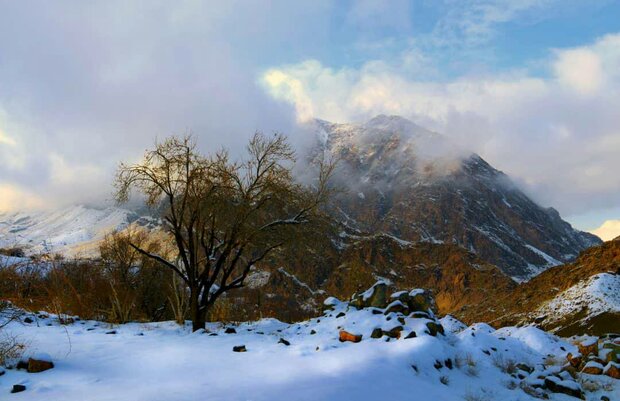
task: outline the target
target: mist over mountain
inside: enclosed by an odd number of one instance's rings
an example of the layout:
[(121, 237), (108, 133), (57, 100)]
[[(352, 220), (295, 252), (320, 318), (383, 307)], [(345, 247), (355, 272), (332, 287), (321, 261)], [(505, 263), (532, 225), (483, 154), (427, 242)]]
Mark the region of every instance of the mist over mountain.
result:
[(445, 137), (421, 127), (402, 117), (380, 115), (363, 124), (337, 124), (319, 120), (313, 122), (318, 137), (310, 157), (326, 153), (340, 160), (340, 164), (335, 180), (336, 184), (346, 190), (337, 197), (335, 214), (347, 226), (366, 233), (387, 233), (408, 242), (428, 242), (456, 244), (478, 255), (483, 259), (498, 266), (508, 275), (518, 281), (526, 280), (548, 268), (573, 260), (581, 250), (602, 242), (596, 236), (576, 230), (563, 220), (555, 209), (541, 207), (520, 190), (506, 174), (494, 168), (478, 155), (459, 148)]

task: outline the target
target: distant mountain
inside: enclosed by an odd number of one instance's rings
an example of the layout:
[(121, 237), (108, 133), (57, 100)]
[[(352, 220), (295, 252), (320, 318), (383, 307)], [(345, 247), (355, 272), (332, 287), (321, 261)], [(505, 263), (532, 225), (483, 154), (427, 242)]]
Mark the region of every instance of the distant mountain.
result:
[(51, 211), (0, 213), (0, 248), (20, 247), (29, 255), (41, 253), (60, 253), (70, 257), (76, 256), (87, 257), (96, 255), (98, 251), (98, 243), (109, 231), (125, 229), (131, 222), (137, 222), (142, 225), (150, 224), (148, 218), (142, 217), (131, 211), (115, 207), (96, 208), (78, 205)]
[(341, 159), (337, 181), (347, 191), (337, 198), (335, 215), (348, 227), (369, 234), (387, 233), (405, 241), (455, 244), (477, 254), (480, 258), (498, 266), (508, 275), (518, 281), (527, 280), (550, 267), (572, 261), (580, 251), (601, 242), (597, 236), (575, 230), (561, 218), (556, 210), (539, 206), (514, 185), (508, 176), (492, 167), (478, 155), (461, 150), (444, 137), (421, 127), (401, 117), (381, 115), (362, 125), (336, 124), (316, 119), (317, 142), (310, 157), (326, 153)]

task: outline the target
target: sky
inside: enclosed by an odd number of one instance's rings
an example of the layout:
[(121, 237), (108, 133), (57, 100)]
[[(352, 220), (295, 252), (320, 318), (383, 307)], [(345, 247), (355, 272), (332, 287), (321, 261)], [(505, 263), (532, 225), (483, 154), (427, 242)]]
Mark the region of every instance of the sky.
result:
[(620, 37), (620, 1), (543, 0), (293, 1), (59, 1), (53, 2), (0, 0), (0, 210), (17, 210), (99, 202), (111, 199), (113, 172), (120, 161), (135, 161), (158, 137), (193, 132), (205, 153), (225, 146), (235, 153), (254, 131), (287, 133), (295, 144), (304, 142), (298, 125), (314, 117), (337, 122), (363, 122), (378, 114), (397, 114), (443, 134), (474, 151), (507, 174), (542, 206), (553, 206), (577, 228), (596, 231), (604, 240), (620, 234)]

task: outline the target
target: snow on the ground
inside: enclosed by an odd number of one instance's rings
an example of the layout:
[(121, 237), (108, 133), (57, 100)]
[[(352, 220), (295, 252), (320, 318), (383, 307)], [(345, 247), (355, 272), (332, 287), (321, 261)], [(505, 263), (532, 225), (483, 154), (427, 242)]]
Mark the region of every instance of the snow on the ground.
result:
[(548, 316), (546, 322), (551, 322), (557, 319), (580, 312), (582, 310), (587, 308), (588, 312), (587, 315), (591, 317), (604, 312), (620, 312), (620, 275), (605, 273), (601, 273), (582, 281), (559, 294), (538, 309), (537, 314)]
[[(540, 366), (548, 355), (576, 350), (571, 344), (532, 327), (494, 329), (483, 323), (464, 328), (452, 319), (445, 336), (433, 337), (423, 332), (425, 319), (406, 318), (403, 336), (414, 329), (419, 336), (409, 339), (371, 339), (370, 334), (375, 327), (387, 329), (398, 323), (383, 314), (373, 314), (371, 309), (347, 309), (345, 304), (334, 301), (335, 310), (322, 317), (295, 324), (287, 324), (271, 319), (235, 325), (236, 334), (225, 334), (225, 329), (231, 325), (209, 324), (207, 332), (190, 333), (189, 327), (181, 327), (171, 322), (141, 324), (135, 323), (115, 326), (93, 321), (78, 321), (66, 326), (60, 326), (55, 318), (38, 319), (30, 324), (12, 322), (6, 330), (28, 344), (28, 353), (48, 353), (57, 366), (45, 372), (30, 374), (22, 370), (7, 370), (0, 378), (0, 400), (122, 401), (229, 400), (453, 400), (533, 400), (522, 389), (511, 384), (516, 380), (498, 367), (506, 361), (524, 362), (533, 367)], [(364, 336), (360, 343), (338, 342), (339, 328)], [(588, 399), (599, 400), (603, 394), (612, 399), (620, 399), (620, 384), (608, 392), (587, 393)], [(28, 389), (22, 393), (8, 394), (13, 384), (24, 384)], [(550, 394), (551, 400), (575, 400), (563, 394)], [(246, 345), (247, 353), (232, 352), (233, 346)], [(278, 342), (282, 338), (290, 342), (290, 346)], [(447, 359), (452, 361), (452, 370), (447, 367)]]

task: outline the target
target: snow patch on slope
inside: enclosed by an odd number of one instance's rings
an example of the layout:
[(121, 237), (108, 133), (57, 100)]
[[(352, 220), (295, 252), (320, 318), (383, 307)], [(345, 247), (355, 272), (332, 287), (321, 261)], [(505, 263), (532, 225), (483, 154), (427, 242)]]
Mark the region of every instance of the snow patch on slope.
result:
[(108, 233), (114, 230), (122, 230), (139, 217), (132, 212), (124, 209), (113, 207), (99, 209), (78, 205), (54, 211), (4, 213), (0, 213), (0, 247), (23, 247), (27, 254), (48, 253), (61, 253), (67, 256), (91, 256), (96, 249), (96, 243)]
[(540, 308), (537, 313), (548, 316), (548, 321), (560, 320), (562, 318), (580, 312), (586, 308), (590, 317), (598, 315), (605, 312), (620, 312), (620, 276), (614, 274), (602, 273), (593, 276), (586, 280), (582, 281), (559, 294)]

